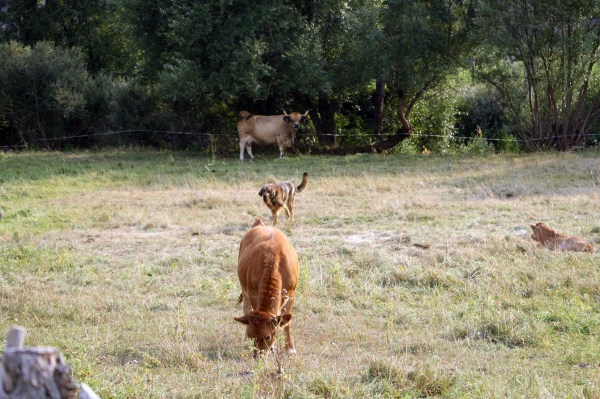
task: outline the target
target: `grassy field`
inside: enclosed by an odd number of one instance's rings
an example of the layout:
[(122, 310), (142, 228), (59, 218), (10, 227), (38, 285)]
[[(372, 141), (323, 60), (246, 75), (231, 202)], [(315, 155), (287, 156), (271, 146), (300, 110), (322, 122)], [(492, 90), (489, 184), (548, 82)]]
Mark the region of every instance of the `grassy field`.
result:
[[(192, 153), (116, 151), (95, 153), (0, 153), (0, 206), (5, 212), (0, 224), (0, 334), (16, 323), (27, 328), (26, 346), (58, 346), (73, 367), (76, 379), (91, 386), (102, 398), (314, 398), (401, 398), (424, 397), (480, 398), (600, 398), (600, 254), (554, 253), (534, 245), (529, 225), (542, 220), (564, 233), (581, 236), (600, 250), (600, 153), (485, 156), (481, 157), (390, 156), (300, 157), (277, 160), (270, 155), (246, 162), (208, 158)], [(309, 172), (310, 186), (296, 198), (296, 222), (280, 226), (300, 254), (301, 270), (292, 330), (299, 355), (288, 358), (277, 352), (255, 362), (243, 337), (245, 329), (232, 319), (243, 314), (235, 303), (240, 291), (236, 273), (238, 244), (256, 216), (270, 222), (270, 213), (257, 194), (261, 185), (272, 179), (300, 181), (303, 171)]]

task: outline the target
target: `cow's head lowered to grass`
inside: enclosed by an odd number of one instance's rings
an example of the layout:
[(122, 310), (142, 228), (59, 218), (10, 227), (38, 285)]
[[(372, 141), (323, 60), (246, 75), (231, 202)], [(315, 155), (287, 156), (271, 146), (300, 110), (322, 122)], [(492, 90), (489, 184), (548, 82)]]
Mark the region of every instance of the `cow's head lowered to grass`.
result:
[(246, 337), (252, 340), (255, 350), (256, 350), (255, 355), (259, 352), (266, 351), (270, 349), (275, 340), (278, 330), (288, 325), (293, 315), (288, 313), (279, 316), (273, 317), (266, 313), (258, 311), (254, 311), (241, 317), (236, 317), (235, 320), (246, 325)]

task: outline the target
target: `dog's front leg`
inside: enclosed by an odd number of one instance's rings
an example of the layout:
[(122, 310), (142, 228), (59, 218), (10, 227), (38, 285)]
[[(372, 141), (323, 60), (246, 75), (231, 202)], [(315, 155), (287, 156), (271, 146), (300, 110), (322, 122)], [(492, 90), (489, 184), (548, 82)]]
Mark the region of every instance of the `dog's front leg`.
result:
[(276, 227), (278, 223), (278, 212), (276, 210), (272, 209), (271, 208), (273, 221), (273, 226)]

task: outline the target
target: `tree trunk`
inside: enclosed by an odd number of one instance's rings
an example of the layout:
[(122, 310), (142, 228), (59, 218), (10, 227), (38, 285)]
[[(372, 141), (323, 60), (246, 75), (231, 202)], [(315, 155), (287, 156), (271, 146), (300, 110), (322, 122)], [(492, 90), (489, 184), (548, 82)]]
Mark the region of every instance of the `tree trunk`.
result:
[(405, 110), (404, 97), (403, 90), (398, 92), (399, 97), (397, 110), (398, 118), (402, 125), (397, 131), (394, 135), (385, 140), (376, 143), (374, 148), (376, 152), (380, 152), (388, 150), (394, 147), (410, 136), (412, 134), (413, 128), (408, 120), (408, 112), (410, 111)]
[[(64, 360), (58, 349), (42, 347), (32, 348), (23, 348), (22, 346), (25, 335), (25, 330), (15, 325), (8, 334), (6, 348), (2, 354), (2, 358), (0, 370), (0, 399), (73, 399), (77, 398), (78, 385), (73, 381), (71, 367)], [(93, 392), (86, 386), (79, 396), (80, 399), (94, 398)]]
[(336, 139), (335, 130), (336, 132), (335, 115), (334, 108), (331, 100), (325, 99), (319, 99), (318, 106), (318, 114), (316, 110), (311, 110), (309, 113), (315, 127), (319, 145), (324, 146), (331, 146), (335, 145)]
[(375, 92), (373, 98), (375, 109), (375, 123), (376, 127), (375, 132), (376, 139), (380, 139), (383, 131), (383, 122), (385, 102), (385, 80), (377, 80)]

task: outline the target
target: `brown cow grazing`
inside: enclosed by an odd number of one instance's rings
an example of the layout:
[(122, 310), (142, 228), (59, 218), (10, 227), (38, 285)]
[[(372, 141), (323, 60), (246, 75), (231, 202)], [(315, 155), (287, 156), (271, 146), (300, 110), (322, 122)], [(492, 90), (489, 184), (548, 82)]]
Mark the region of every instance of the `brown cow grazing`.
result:
[(241, 241), (238, 262), (238, 275), (242, 291), (238, 303), (242, 302), (244, 315), (234, 319), (246, 325), (246, 337), (254, 341), (255, 357), (260, 352), (270, 349), (280, 328), (284, 329), (286, 353), (291, 354), (296, 353), (290, 330), (292, 316), (291, 312), (294, 302), (294, 296), (299, 274), (299, 264), (296, 252), (283, 233), (274, 227), (266, 226), (261, 220), (257, 218), (251, 229)]
[(238, 129), (240, 152), (240, 160), (244, 160), (244, 147), (251, 158), (254, 158), (252, 154), (252, 144), (257, 143), (263, 146), (265, 145), (278, 144), (280, 152), (280, 158), (284, 158), (285, 148), (290, 148), (294, 143), (295, 131), (306, 119), (308, 111), (303, 114), (297, 112), (293, 112), (289, 114), (284, 111), (284, 115), (265, 116), (261, 115), (253, 115), (246, 111), (240, 111), (238, 118), (237, 129)]
[(536, 241), (540, 242), (543, 246), (552, 250), (557, 249), (564, 251), (591, 252), (594, 252), (594, 247), (590, 244), (584, 241), (582, 238), (574, 236), (569, 236), (557, 232), (544, 223), (539, 222), (534, 225), (530, 225), (533, 231), (531, 238)]

